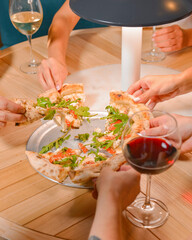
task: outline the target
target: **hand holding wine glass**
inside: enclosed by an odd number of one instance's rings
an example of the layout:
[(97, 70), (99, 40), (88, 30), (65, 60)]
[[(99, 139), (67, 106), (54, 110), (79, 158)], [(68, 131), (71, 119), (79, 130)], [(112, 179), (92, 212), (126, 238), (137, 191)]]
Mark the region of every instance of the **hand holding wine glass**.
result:
[(40, 0), (9, 0), (9, 12), (10, 18), (15, 28), (21, 33), (27, 36), (29, 42), (30, 48), (30, 58), (31, 58), (29, 62), (25, 63), (20, 67), (22, 72), (26, 73), (31, 74), (37, 73), (37, 67), (38, 67), (40, 63), (35, 60), (32, 55), (32, 43), (31, 45), (32, 34), (33, 34), (38, 30), (41, 25), (43, 17), (43, 12)]
[[(151, 62), (159, 62), (165, 59), (166, 56), (165, 53), (160, 51), (155, 45), (154, 41), (152, 39), (152, 49), (149, 51), (145, 51), (147, 52), (142, 53), (141, 59), (146, 62), (150, 63)], [(153, 25), (152, 37), (154, 33), (155, 33), (156, 29), (155, 25), (154, 27)]]
[[(167, 220), (169, 213), (165, 204), (159, 200), (151, 199), (150, 195), (151, 175), (160, 173), (172, 166), (178, 157), (181, 144), (181, 139), (176, 120), (172, 115), (161, 111), (141, 111), (134, 114), (129, 120), (128, 124), (125, 129), (122, 138), (122, 149), (125, 157), (129, 164), (136, 170), (141, 173), (147, 174), (146, 198), (137, 198), (131, 205), (127, 207), (127, 217), (132, 223), (139, 227), (150, 228), (159, 227)], [(143, 116), (150, 118), (149, 123), (149, 129), (145, 129), (147, 125), (145, 120), (143, 120)], [(130, 138), (130, 131), (132, 136)]]

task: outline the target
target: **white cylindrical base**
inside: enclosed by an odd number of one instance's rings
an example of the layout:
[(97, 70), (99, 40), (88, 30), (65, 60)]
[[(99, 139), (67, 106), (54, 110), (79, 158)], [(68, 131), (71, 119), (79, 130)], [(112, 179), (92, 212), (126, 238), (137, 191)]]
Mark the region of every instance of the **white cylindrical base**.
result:
[(126, 91), (131, 84), (136, 81), (140, 79), (140, 71), (141, 57), (142, 37), (142, 28), (140, 27), (122, 27), (122, 37), (121, 66), (121, 90)]

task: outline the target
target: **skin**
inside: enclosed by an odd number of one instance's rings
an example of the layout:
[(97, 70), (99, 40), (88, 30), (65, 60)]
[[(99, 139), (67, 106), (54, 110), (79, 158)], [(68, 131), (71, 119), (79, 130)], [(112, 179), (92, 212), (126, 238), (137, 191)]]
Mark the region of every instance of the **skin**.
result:
[(26, 120), (23, 114), (24, 112), (25, 114), (25, 109), (21, 106), (1, 96), (0, 97), (0, 128), (5, 127), (8, 122), (22, 122)]
[(160, 76), (152, 75), (146, 76), (130, 86), (128, 90), (127, 90), (129, 94), (131, 94), (136, 97), (137, 97), (137, 101), (143, 103), (147, 103), (148, 107), (152, 110), (158, 102), (161, 102), (172, 98), (176, 96), (184, 94), (189, 92), (192, 91), (192, 80), (191, 82), (192, 74), (192, 67), (179, 74), (173, 75), (158, 75)]
[[(177, 121), (179, 133), (181, 137), (181, 143), (180, 152), (183, 153), (191, 152), (192, 150), (192, 117), (181, 116), (181, 115), (176, 114), (172, 114), (175, 118)], [(169, 124), (165, 116), (157, 118), (155, 118), (150, 120), (150, 129), (148, 129), (144, 131), (142, 131), (142, 134), (151, 136), (153, 135), (162, 134), (166, 134), (168, 133), (168, 129), (161, 126)], [(173, 136), (177, 136), (175, 135), (174, 134), (170, 140), (177, 148), (177, 143), (174, 138)]]
[(96, 182), (96, 188), (93, 193), (93, 196), (97, 198), (97, 205), (95, 217), (90, 232), (90, 236), (94, 235), (104, 240), (119, 240), (123, 239), (122, 228), (122, 211), (129, 205), (133, 202), (140, 191), (140, 174), (133, 169), (129, 166), (122, 166), (119, 172), (115, 172), (107, 167), (102, 170), (100, 175)]
[(65, 2), (59, 10), (55, 15), (49, 30), (48, 37), (48, 59), (44, 59), (39, 67), (38, 72), (38, 76), (41, 84), (44, 90), (47, 90), (51, 88), (56, 88), (58, 91), (61, 87), (68, 74), (68, 71), (65, 58), (68, 44), (68, 40), (71, 32), (79, 20), (79, 16), (72, 12), (69, 5), (69, 0), (66, 0)]
[(153, 36), (152, 38), (155, 43), (156, 46), (163, 52), (171, 52), (180, 50), (184, 48), (192, 46), (192, 40), (191, 35), (192, 37), (192, 29), (183, 29), (177, 25), (173, 25), (171, 26), (162, 28), (162, 29), (156, 31)]
[[(176, 96), (184, 94), (192, 91), (192, 67), (179, 74), (175, 75), (153, 76), (147, 76), (141, 79), (128, 88), (128, 93), (133, 95), (133, 96), (137, 97), (137, 101), (142, 103), (146, 103), (150, 109), (153, 109), (157, 103), (170, 99)], [(174, 114), (175, 117), (178, 123), (178, 126), (182, 141), (181, 149), (181, 153), (189, 152), (192, 151), (192, 127), (191, 129), (192, 123), (192, 118), (178, 115)]]

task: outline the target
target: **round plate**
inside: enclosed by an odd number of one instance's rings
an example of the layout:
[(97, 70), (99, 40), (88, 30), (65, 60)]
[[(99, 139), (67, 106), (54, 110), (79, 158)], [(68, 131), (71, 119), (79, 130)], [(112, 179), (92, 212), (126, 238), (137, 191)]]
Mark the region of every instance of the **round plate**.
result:
[[(53, 120), (49, 121), (45, 121), (45, 123), (35, 130), (29, 138), (26, 146), (26, 150), (29, 151), (40, 152), (43, 146), (44, 146), (55, 140), (63, 135), (63, 132), (61, 132), (61, 128), (57, 126), (55, 122)], [(80, 128), (78, 129), (71, 129), (69, 133), (71, 135), (69, 139), (62, 144), (61, 148), (65, 147), (65, 146), (70, 148), (77, 149), (78, 149), (78, 145), (79, 141), (74, 139), (74, 137), (81, 133), (89, 133), (91, 136), (95, 129), (95, 128), (99, 128), (103, 131), (104, 131), (105, 125), (105, 120), (101, 120), (100, 118), (107, 116), (107, 112), (102, 112), (90, 111), (91, 115), (95, 115), (96, 113), (96, 116), (92, 117), (89, 123), (85, 118)], [(48, 179), (56, 183), (66, 186), (80, 188), (92, 188), (92, 182), (85, 185), (77, 184), (73, 183), (68, 176), (68, 178), (67, 178), (61, 183), (46, 176), (34, 168), (39, 174)], [(53, 151), (57, 149), (52, 149)]]

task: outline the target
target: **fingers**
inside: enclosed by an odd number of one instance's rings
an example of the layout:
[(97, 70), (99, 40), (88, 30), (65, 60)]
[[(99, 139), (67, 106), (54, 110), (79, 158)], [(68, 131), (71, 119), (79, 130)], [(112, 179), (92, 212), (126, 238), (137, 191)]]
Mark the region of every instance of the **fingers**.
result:
[(185, 141), (182, 143), (181, 149), (181, 153), (185, 153), (190, 152), (192, 151), (192, 137), (189, 138)]
[(54, 82), (57, 90), (60, 90), (62, 86), (63, 82), (66, 77), (68, 73), (67, 71), (65, 74), (63, 67), (60, 63), (56, 63), (59, 65), (56, 67), (55, 66), (56, 62), (55, 61), (53, 58), (50, 58), (48, 64), (51, 70), (53, 78), (54, 78)]
[[(178, 25), (171, 25), (173, 26), (164, 27), (161, 29), (155, 30), (157, 31), (153, 34), (153, 38), (158, 37), (165, 36), (169, 36), (167, 35), (172, 34), (176, 32), (178, 33), (183, 31), (182, 30)], [(172, 35), (171, 35), (172, 37), (174, 36)]]
[(127, 170), (131, 169), (131, 166), (129, 165), (123, 165), (121, 166), (119, 171), (129, 171)]
[(25, 109), (20, 105), (13, 102), (1, 96), (0, 97), (0, 110), (4, 110), (9, 111), (15, 113), (21, 113), (21, 114), (25, 113)]
[(49, 88), (46, 82), (46, 80), (45, 80), (43, 75), (40, 69), (42, 67), (40, 66), (38, 70), (38, 76), (40, 83), (45, 91), (47, 91)]
[(166, 52), (176, 51), (182, 49), (183, 45), (183, 32), (181, 28), (177, 25), (173, 25), (175, 26), (166, 27), (160, 30), (156, 31), (156, 32), (153, 36), (153, 40), (154, 40), (157, 47), (161, 49), (161, 51)]
[[(176, 41), (169, 41), (168, 43), (158, 44), (155, 45), (159, 48), (160, 48), (162, 52), (170, 52), (177, 51), (182, 49), (182, 44)], [(171, 44), (171, 42), (175, 42), (175, 44)]]
[(39, 77), (41, 77), (40, 82), (41, 83), (42, 83), (43, 88), (46, 84), (46, 90), (49, 89), (54, 88), (56, 87), (54, 81), (54, 80), (51, 73), (49, 66), (47, 63), (47, 60), (42, 60), (41, 65), (39, 67)]
[(17, 114), (6, 111), (1, 111), (0, 109), (0, 122), (6, 123), (7, 122), (22, 122), (26, 121), (26, 117), (25, 119), (24, 115), (20, 114)]
[(159, 101), (157, 101), (157, 98), (153, 97), (152, 97), (147, 104), (146, 104), (149, 109), (152, 110), (153, 110), (153, 109), (155, 106)]
[(141, 132), (142, 135), (149, 136), (161, 136), (165, 135), (170, 131), (164, 126), (157, 126), (159, 127), (155, 127), (148, 129), (147, 129)]
[(50, 58), (42, 60), (40, 67), (38, 69), (38, 74), (39, 80), (43, 88), (46, 90), (53, 88), (55, 88), (58, 90), (60, 90), (65, 79), (68, 74), (67, 68), (66, 68), (65, 64), (63, 65), (53, 58)]
[(141, 85), (141, 81), (140, 80), (130, 86), (127, 91), (128, 93), (132, 95), (133, 94), (137, 91), (142, 87)]

